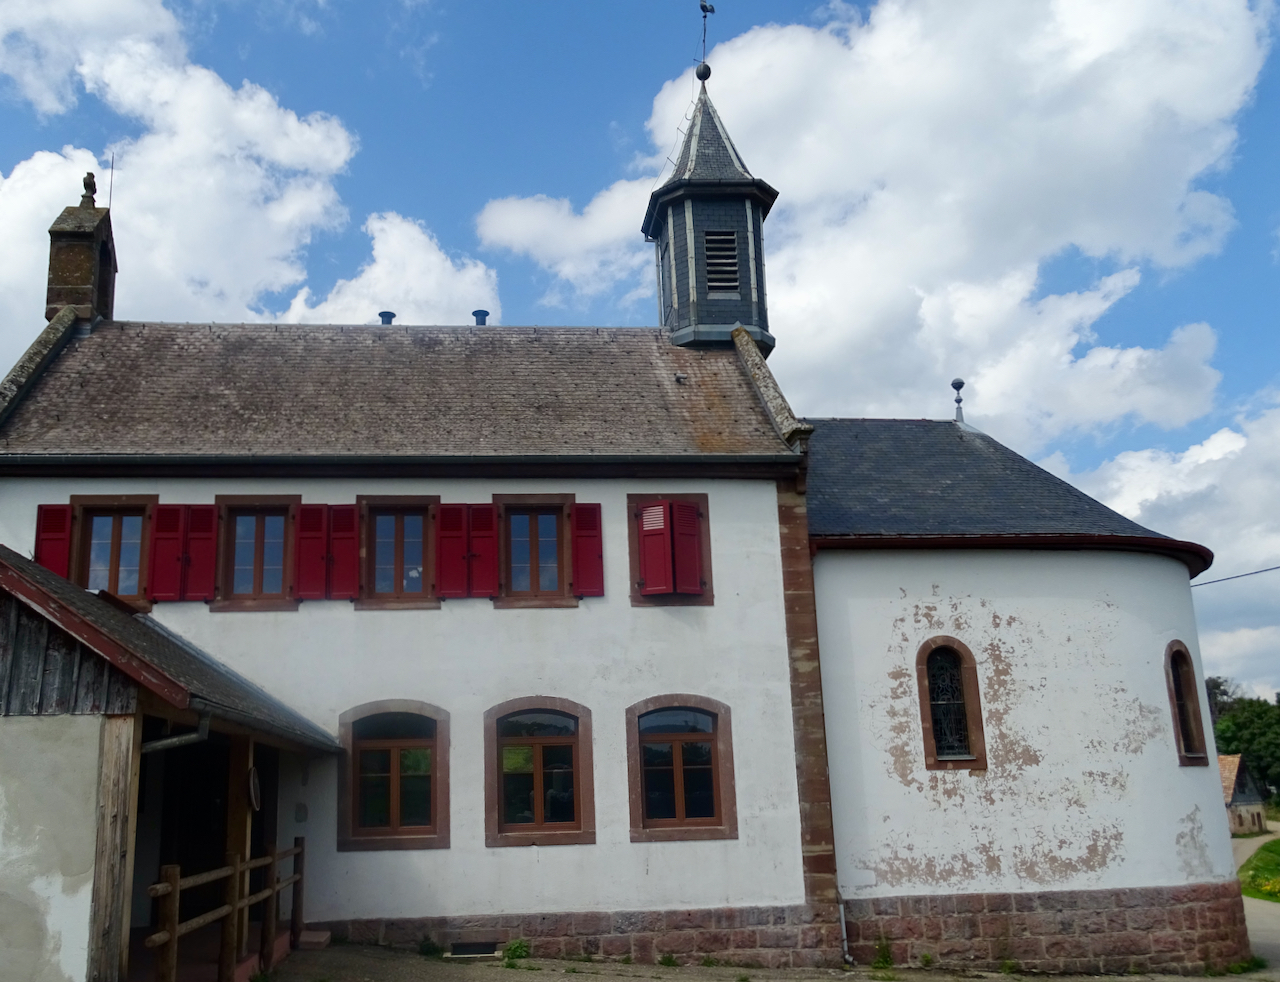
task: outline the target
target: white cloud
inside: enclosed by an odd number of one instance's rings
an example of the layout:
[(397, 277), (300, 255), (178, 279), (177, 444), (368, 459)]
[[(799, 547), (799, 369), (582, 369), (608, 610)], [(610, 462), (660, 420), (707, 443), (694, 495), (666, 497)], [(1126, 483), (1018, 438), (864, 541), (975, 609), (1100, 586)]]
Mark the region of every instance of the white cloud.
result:
[(444, 252), (435, 238), (419, 223), (394, 213), (372, 215), (363, 227), (372, 239), (372, 257), (353, 280), (340, 280), (323, 301), (311, 307), (309, 288), (299, 292), (281, 319), (287, 322), (332, 323), (377, 323), (377, 312), (383, 310), (391, 297), (398, 324), (470, 324), (473, 309), (487, 308), (496, 324), (501, 314), (495, 273), (476, 260), (452, 261)]
[[(714, 49), (709, 89), (748, 166), (782, 192), (766, 227), (770, 311), (778, 348), (771, 362), (799, 411), (828, 414), (943, 415), (951, 377), (969, 379), (967, 408), (986, 429), (1029, 450), (1056, 436), (1130, 418), (1167, 427), (1180, 425), (1209, 409), (1218, 375), (1208, 366), (1214, 335), (1204, 324), (1181, 327), (1159, 348), (1098, 346), (1091, 325), (1136, 283), (1138, 265), (1182, 266), (1219, 249), (1234, 222), (1229, 201), (1195, 187), (1198, 178), (1227, 164), (1236, 136), (1232, 120), (1249, 97), (1267, 50), (1266, 13), (1243, 0), (1070, 0), (880, 0), (863, 22), (844, 4), (827, 5), (828, 26), (760, 26)], [(634, 229), (641, 210), (606, 209), (620, 198), (615, 184), (576, 214), (563, 201), (505, 199), (482, 212), (482, 237), (533, 257), (573, 291), (649, 289), (649, 252)], [(1130, 267), (1077, 293), (1038, 298), (1040, 264), (1070, 248)], [(658, 161), (666, 156), (695, 89), (688, 72), (658, 93), (649, 126)], [(555, 230), (545, 243), (530, 231), (539, 219)], [(642, 181), (623, 182), (639, 199)]]
[[(373, 216), (366, 227), (376, 246), (371, 262), (327, 300), (314, 301), (305, 286), (304, 250), (316, 234), (344, 226), (348, 215), (333, 184), (356, 152), (357, 140), (337, 118), (321, 113), (299, 116), (249, 80), (234, 88), (212, 71), (188, 61), (178, 23), (159, 0), (55, 0), (39, 3), (10, 0), (0, 6), (0, 68), (41, 112), (59, 112), (86, 95), (141, 127), (141, 134), (104, 149), (102, 157), (80, 147), (37, 153), (0, 178), (0, 308), (10, 312), (0, 342), (0, 361), (10, 365), (43, 326), (47, 228), (63, 206), (78, 203), (83, 172), (96, 169), (102, 205), (109, 185), (102, 167), (111, 151), (116, 153), (112, 218), (120, 266), (116, 298), (116, 316), (133, 319), (271, 321), (263, 299), (304, 288), (285, 317), (307, 320), (341, 312), (345, 321), (368, 322), (381, 309), (466, 322), (458, 313), (485, 303), (497, 309), (493, 274), (474, 261), (450, 261), (426, 231), (395, 215)], [(435, 299), (424, 298), (424, 283), (434, 287)]]

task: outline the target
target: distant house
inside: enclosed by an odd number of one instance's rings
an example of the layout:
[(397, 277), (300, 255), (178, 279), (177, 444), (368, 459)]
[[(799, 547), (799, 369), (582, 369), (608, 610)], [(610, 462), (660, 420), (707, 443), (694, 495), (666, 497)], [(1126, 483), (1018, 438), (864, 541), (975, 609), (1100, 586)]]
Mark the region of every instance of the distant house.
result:
[(1240, 755), (1219, 755), (1218, 759), (1224, 803), (1227, 811), (1229, 826), (1233, 834), (1267, 831), (1264, 796)]

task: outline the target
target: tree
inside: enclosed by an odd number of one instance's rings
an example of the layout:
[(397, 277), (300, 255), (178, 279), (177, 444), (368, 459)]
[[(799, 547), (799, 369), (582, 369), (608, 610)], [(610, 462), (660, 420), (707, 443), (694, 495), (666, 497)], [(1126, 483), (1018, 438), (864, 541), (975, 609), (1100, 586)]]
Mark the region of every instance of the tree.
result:
[(1280, 705), (1257, 698), (1235, 698), (1214, 727), (1219, 753), (1242, 754), (1246, 764), (1256, 780), (1274, 789), (1280, 786)]
[(1210, 676), (1205, 678), (1205, 684), (1212, 724), (1216, 726), (1219, 719), (1224, 713), (1228, 712), (1233, 704), (1244, 695), (1240, 685), (1227, 677), (1215, 676)]

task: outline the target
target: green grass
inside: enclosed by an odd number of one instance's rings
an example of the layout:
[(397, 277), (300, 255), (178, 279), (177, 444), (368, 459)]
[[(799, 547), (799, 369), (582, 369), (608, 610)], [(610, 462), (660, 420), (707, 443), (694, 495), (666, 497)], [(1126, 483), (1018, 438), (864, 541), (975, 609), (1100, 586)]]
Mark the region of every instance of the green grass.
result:
[(893, 966), (892, 948), (890, 944), (883, 936), (876, 945), (876, 955), (871, 964), (872, 969), (887, 969)]
[(1240, 867), (1239, 875), (1243, 894), (1249, 897), (1280, 903), (1280, 840), (1274, 840), (1266, 843)]
[(674, 967), (678, 965), (678, 962), (673, 954), (668, 953), (661, 956), (659, 960), (659, 964), (668, 967)]

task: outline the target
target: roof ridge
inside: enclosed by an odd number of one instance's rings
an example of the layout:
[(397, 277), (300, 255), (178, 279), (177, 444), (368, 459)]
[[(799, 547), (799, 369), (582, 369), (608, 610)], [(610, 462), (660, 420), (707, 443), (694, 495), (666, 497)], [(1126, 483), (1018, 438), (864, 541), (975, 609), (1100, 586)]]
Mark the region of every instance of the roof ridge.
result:
[(77, 314), (75, 307), (69, 305), (63, 307), (46, 326), (0, 383), (0, 425), (4, 422), (68, 343), (76, 326)]

